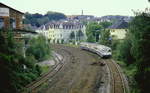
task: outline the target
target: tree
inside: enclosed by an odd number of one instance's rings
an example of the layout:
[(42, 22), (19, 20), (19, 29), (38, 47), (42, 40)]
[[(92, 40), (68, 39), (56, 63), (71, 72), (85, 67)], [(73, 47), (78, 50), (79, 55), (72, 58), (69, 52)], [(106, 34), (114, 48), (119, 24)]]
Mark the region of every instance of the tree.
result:
[(66, 17), (63, 13), (53, 12), (50, 11), (48, 12), (44, 15), (37, 13), (33, 14), (27, 13), (29, 12), (25, 13), (25, 19), (23, 20), (24, 24), (32, 24), (30, 25), (35, 26), (39, 27), (44, 24), (45, 24), (50, 21), (55, 20), (55, 21), (63, 19), (66, 19)]
[(96, 40), (94, 36), (90, 34), (89, 36), (88, 34), (87, 42), (92, 42), (90, 43), (96, 42)]
[(98, 24), (100, 25), (105, 29), (112, 25), (112, 23), (110, 22), (102, 22)]
[(41, 35), (37, 37), (30, 40), (29, 45), (29, 46), (26, 51), (27, 56), (33, 55), (35, 58), (36, 59), (39, 61), (41, 61), (47, 58), (48, 57), (49, 58), (51, 54), (51, 50), (49, 42), (48, 42), (44, 36)]
[(46, 16), (50, 19), (48, 20), (55, 20), (66, 19), (66, 16), (62, 13), (55, 12), (49, 11), (48, 10), (47, 14), (43, 15)]
[(127, 36), (125, 40), (120, 46), (119, 49), (120, 53), (118, 57), (124, 61), (125, 61), (128, 66), (132, 65), (136, 66), (136, 71), (134, 77), (136, 81), (137, 85), (135, 86), (138, 87), (134, 90), (135, 92), (136, 93), (149, 93), (150, 75), (150, 51), (149, 46), (150, 48), (150, 41), (149, 43), (150, 37), (150, 13), (137, 13), (137, 14), (133, 20), (132, 20), (130, 24), (129, 31), (127, 32)]
[[(87, 39), (88, 43), (89, 41), (92, 42), (97, 42), (99, 39), (100, 31), (102, 28), (102, 26), (97, 23), (89, 23), (86, 28)], [(91, 39), (91, 40), (90, 41), (90, 39)], [(93, 41), (94, 40), (96, 41)]]
[(75, 39), (75, 34), (73, 30), (70, 34), (70, 38), (71, 40)]
[(149, 15), (150, 13), (143, 13), (141, 14), (136, 16), (131, 23), (131, 25), (129, 29), (130, 33), (132, 37), (131, 38), (132, 46), (131, 51), (134, 58), (135, 58), (138, 70), (135, 77), (138, 84), (139, 90), (140, 88), (140, 93), (149, 93), (150, 75), (150, 68), (149, 70), (150, 64), (150, 51), (149, 46), (150, 48), (150, 41), (149, 43), (150, 37), (150, 25), (149, 27), (150, 23), (150, 17)]
[(110, 31), (108, 30), (105, 30), (101, 31), (101, 33), (99, 43), (105, 45), (109, 46), (111, 43), (110, 35)]
[(64, 39), (61, 39), (61, 44), (64, 44)]
[(77, 33), (78, 40), (80, 41), (82, 39), (80, 38), (84, 36), (84, 34), (80, 29)]
[(37, 24), (41, 25), (40, 26), (49, 22), (49, 18), (48, 17), (44, 17), (42, 18), (38, 18), (37, 20)]
[(132, 46), (130, 37), (129, 33), (128, 33), (125, 40), (121, 42), (120, 43), (117, 47), (117, 54), (116, 52), (117, 56), (117, 59), (126, 63), (127, 65), (128, 66), (134, 63), (135, 61), (134, 57), (132, 56), (131, 49)]
[(4, 49), (0, 49), (0, 73), (2, 76), (0, 78), (0, 87), (1, 93), (19, 93), (23, 88), (24, 87), (31, 82), (37, 78), (41, 73), (39, 69), (41, 68), (39, 67), (37, 68), (34, 62), (36, 62), (35, 61), (34, 57), (30, 56), (31, 57), (23, 57), (23, 55), (21, 51), (23, 51), (22, 48), (24, 46), (22, 46), (15, 41), (14, 36), (12, 33), (14, 31), (6, 31), (4, 32), (8, 32), (4, 37), (4, 35), (3, 31), (0, 31), (0, 40), (4, 40), (2, 41), (0, 41), (0, 47)]

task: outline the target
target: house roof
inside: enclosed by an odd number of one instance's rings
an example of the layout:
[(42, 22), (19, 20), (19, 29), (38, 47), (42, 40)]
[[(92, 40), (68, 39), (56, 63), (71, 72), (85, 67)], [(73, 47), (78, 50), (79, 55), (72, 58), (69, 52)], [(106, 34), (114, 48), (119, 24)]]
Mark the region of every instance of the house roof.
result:
[(123, 20), (121, 21), (120, 21), (116, 23), (115, 23), (107, 28), (111, 29), (123, 29), (128, 28), (128, 22), (127, 22)]
[(79, 22), (74, 22), (66, 21), (68, 22), (62, 21), (52, 21), (54, 22), (49, 22), (46, 24), (39, 27), (38, 30), (47, 29), (50, 27), (57, 26), (58, 26), (58, 29), (60, 25), (65, 26), (75, 26), (73, 27), (78, 26), (84, 25)]
[(0, 6), (1, 5), (8, 8), (18, 12), (21, 14), (25, 14), (24, 13), (13, 8), (4, 4), (0, 2)]
[(12, 30), (15, 32), (26, 33), (35, 34), (39, 34), (36, 32), (31, 30), (27, 30), (23, 29), (23, 30), (18, 29), (20, 30), (17, 29)]

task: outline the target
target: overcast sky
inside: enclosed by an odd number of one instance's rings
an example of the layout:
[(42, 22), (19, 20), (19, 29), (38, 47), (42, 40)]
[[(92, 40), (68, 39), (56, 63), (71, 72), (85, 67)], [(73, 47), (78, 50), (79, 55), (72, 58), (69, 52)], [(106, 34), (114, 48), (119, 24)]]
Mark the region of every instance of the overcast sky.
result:
[(44, 14), (48, 11), (54, 11), (61, 12), (67, 15), (76, 15), (81, 14), (82, 9), (83, 10), (85, 15), (87, 14), (88, 15), (102, 16), (107, 15), (133, 15), (132, 9), (136, 10), (139, 9), (143, 10), (147, 7), (150, 7), (150, 3), (148, 3), (148, 0), (0, 0), (0, 2), (1, 2), (7, 5), (19, 10), (23, 12), (37, 13), (41, 13)]

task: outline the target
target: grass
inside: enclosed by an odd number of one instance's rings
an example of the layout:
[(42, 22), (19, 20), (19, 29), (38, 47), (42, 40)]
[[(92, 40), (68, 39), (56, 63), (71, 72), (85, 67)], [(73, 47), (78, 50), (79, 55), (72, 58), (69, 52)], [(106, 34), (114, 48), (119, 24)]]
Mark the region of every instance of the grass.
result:
[(42, 74), (47, 73), (50, 69), (52, 67), (48, 66), (41, 66), (42, 72)]
[(70, 44), (63, 44), (66, 46), (78, 48), (79, 46), (80, 45)]

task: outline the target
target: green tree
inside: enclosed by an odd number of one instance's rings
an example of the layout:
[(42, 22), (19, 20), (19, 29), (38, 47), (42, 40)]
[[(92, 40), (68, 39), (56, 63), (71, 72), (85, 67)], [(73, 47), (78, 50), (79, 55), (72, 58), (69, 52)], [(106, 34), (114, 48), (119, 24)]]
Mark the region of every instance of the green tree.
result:
[(19, 93), (23, 88), (24, 87), (32, 81), (36, 79), (40, 74), (39, 70), (37, 70), (35, 66), (36, 66), (34, 62), (35, 62), (34, 58), (30, 59), (31, 55), (30, 57), (23, 57), (23, 55), (21, 51), (23, 51), (22, 48), (23, 46), (19, 44), (17, 43), (19, 42), (15, 42), (14, 35), (11, 33), (14, 31), (6, 31), (4, 32), (8, 32), (4, 38), (4, 34), (3, 31), (0, 31), (0, 40), (4, 40), (2, 41), (0, 41), (0, 47), (4, 49), (0, 49), (0, 73), (2, 76), (0, 78), (0, 87), (1, 93)]
[(27, 56), (33, 55), (35, 58), (36, 59), (39, 61), (45, 60), (45, 59), (50, 57), (51, 53), (51, 50), (49, 42), (48, 42), (44, 36), (41, 35), (37, 37), (32, 39), (31, 41), (30, 39), (29, 46), (26, 51)]
[(117, 56), (117, 59), (126, 63), (127, 65), (127, 66), (134, 63), (135, 61), (135, 60), (132, 55), (131, 52), (131, 46), (132, 48), (130, 37), (128, 34), (126, 38), (124, 41), (120, 42), (120, 43), (117, 47), (117, 54), (116, 52)]
[(139, 87), (141, 92), (139, 93), (149, 93), (148, 90), (149, 92), (150, 76), (150, 51), (149, 46), (150, 48), (150, 41), (149, 43), (150, 37), (150, 17), (149, 15), (150, 13), (143, 13), (141, 14), (136, 16), (131, 23), (131, 25), (129, 29), (130, 32), (132, 37), (131, 38), (132, 42), (132, 46), (131, 50), (132, 54), (136, 61), (138, 70), (136, 76), (135, 75), (136, 80), (138, 83), (138, 87)]
[(37, 24), (41, 25), (40, 26), (49, 22), (49, 18), (47, 17), (41, 17), (43, 18), (38, 18), (37, 20)]
[(75, 34), (73, 30), (70, 34), (70, 39), (73, 40), (75, 39)]
[(112, 23), (110, 22), (102, 22), (98, 24), (100, 25), (105, 29), (112, 25)]
[[(97, 23), (89, 23), (86, 28), (87, 41), (89, 42), (97, 42), (99, 39), (100, 32), (102, 28), (102, 26)], [(91, 39), (91, 40), (90, 41), (90, 39)], [(96, 41), (94, 41), (94, 40), (95, 40)]]
[(66, 19), (66, 16), (62, 13), (55, 12), (51, 11), (48, 11), (47, 14), (44, 15), (46, 16), (50, 19), (48, 20), (55, 20)]
[(61, 39), (61, 44), (64, 44), (64, 39)]
[(80, 29), (77, 33), (78, 40), (80, 41), (81, 39), (84, 35), (84, 34)]
[(92, 43), (96, 41), (95, 37), (94, 36), (90, 34), (89, 36), (88, 34), (87, 42), (91, 42)]
[(110, 31), (108, 30), (105, 30), (101, 31), (101, 33), (99, 43), (101, 44), (110, 46), (111, 42), (110, 35)]
[(150, 41), (150, 31), (149, 33), (150, 27), (150, 13), (138, 13), (135, 17), (130, 24), (129, 31), (128, 33), (127, 31), (127, 35), (126, 39), (123, 42), (119, 47), (118, 50), (119, 50), (118, 54), (119, 53), (118, 57), (122, 60), (126, 62), (127, 65), (132, 65), (136, 66), (136, 71), (138, 71), (133, 74), (135, 74), (134, 77), (136, 81), (136, 87), (138, 88), (134, 89), (135, 93), (149, 93), (149, 89), (150, 79), (149, 81), (150, 75), (150, 49), (149, 51), (150, 44), (149, 39)]
[(24, 24), (32, 24), (30, 25), (35, 26), (39, 27), (44, 24), (45, 24), (50, 21), (55, 20), (55, 21), (63, 19), (66, 19), (66, 16), (62, 13), (56, 12), (52, 12), (50, 11), (48, 12), (44, 15), (37, 13), (33, 14), (27, 13), (29, 12), (25, 13), (25, 19), (23, 20)]

